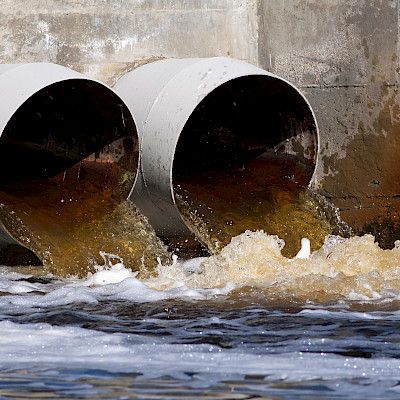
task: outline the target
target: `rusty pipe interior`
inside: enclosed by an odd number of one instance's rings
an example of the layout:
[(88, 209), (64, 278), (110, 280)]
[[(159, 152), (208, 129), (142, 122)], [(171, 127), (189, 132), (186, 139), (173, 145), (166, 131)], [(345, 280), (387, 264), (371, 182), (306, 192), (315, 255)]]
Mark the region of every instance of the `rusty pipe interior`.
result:
[(288, 241), (286, 247), (290, 255), (295, 254), (297, 243), (290, 243), (290, 216), (298, 215), (299, 195), (306, 191), (313, 176), (317, 160), (318, 132), (314, 116), (309, 105), (296, 89), (281, 80), (266, 76), (244, 76), (227, 82), (215, 89), (203, 99), (190, 116), (180, 135), (175, 152), (173, 167), (173, 184), (178, 206), (187, 222), (206, 243), (208, 248), (216, 252), (233, 237), (247, 230), (263, 229), (272, 234), (278, 234)]
[(40, 265), (46, 249), (36, 249), (28, 232), (23, 231), (27, 225), (41, 234), (61, 238), (68, 234), (73, 235), (77, 227), (112, 211), (121, 200), (127, 198), (135, 181), (139, 156), (138, 141), (135, 124), (131, 115), (123, 102), (114, 92), (98, 82), (84, 79), (67, 79), (44, 87), (29, 98), (16, 110), (8, 122), (0, 138), (0, 185), (1, 221), (3, 229), (0, 250), (0, 264), (11, 265)]

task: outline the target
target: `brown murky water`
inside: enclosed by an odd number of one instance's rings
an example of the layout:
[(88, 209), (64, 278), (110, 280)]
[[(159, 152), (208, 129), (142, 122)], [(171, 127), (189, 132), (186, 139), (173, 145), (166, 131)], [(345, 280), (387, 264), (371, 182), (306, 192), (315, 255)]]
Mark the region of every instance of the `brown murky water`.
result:
[[(157, 257), (167, 261), (169, 254), (146, 220), (130, 202), (125, 200), (128, 185), (132, 183), (132, 177), (120, 173), (116, 164), (89, 158), (68, 170), (51, 178), (7, 183), (2, 185), (0, 193), (0, 217), (6, 229), (23, 245), (34, 252), (43, 263), (47, 271), (62, 276), (74, 275), (84, 276), (96, 266), (103, 263), (100, 252), (111, 253), (123, 259), (124, 264), (139, 272), (141, 277), (148, 277), (155, 269)], [(267, 153), (233, 172), (213, 171), (176, 179), (175, 188), (179, 206), (189, 226), (213, 254), (217, 254), (236, 236), (247, 230), (263, 230), (268, 234), (275, 234), (286, 241), (282, 254), (291, 258), (298, 252), (302, 236), (311, 240), (313, 250), (320, 248), (326, 235), (331, 233), (332, 227), (324, 213), (307, 192), (310, 168), (287, 156), (271, 156)], [(181, 243), (191, 257), (200, 255), (197, 241), (188, 240)]]
[(311, 241), (313, 250), (320, 248), (324, 241), (325, 236), (332, 232), (333, 227), (322, 209), (307, 191), (310, 167), (300, 163), (294, 157), (265, 154), (247, 163), (245, 167), (232, 171), (209, 171), (186, 177), (177, 177), (174, 183), (178, 205), (186, 221), (195, 232), (214, 254), (219, 252), (231, 239), (247, 230), (263, 230), (267, 233), (277, 235), (287, 243), (283, 250), (284, 255), (292, 257), (299, 251), (301, 238), (308, 237)]
[[(164, 246), (156, 236), (147, 221), (137, 210), (135, 206), (123, 198), (124, 179), (128, 184), (132, 177), (122, 176), (114, 171), (115, 166), (111, 163), (91, 161), (89, 159), (52, 178), (11, 183), (2, 186), (0, 193), (0, 218), (7, 230), (23, 245), (34, 252), (43, 263), (47, 271), (62, 276), (74, 275), (86, 276), (89, 271), (93, 271), (95, 265), (102, 265), (103, 261), (99, 252), (111, 253), (121, 258), (126, 265), (146, 276), (155, 268), (157, 257), (167, 258), (168, 254)], [(122, 189), (119, 193), (115, 188)]]

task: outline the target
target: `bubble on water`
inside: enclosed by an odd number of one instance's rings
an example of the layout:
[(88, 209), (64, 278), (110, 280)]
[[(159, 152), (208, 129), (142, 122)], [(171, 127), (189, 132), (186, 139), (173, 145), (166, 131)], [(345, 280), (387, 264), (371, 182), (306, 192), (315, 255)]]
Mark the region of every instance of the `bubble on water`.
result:
[(343, 243), (347, 240), (346, 239), (340, 236), (334, 235), (327, 235), (325, 239), (324, 243), (321, 249), (322, 252), (327, 256), (332, 253), (338, 245), (339, 244)]

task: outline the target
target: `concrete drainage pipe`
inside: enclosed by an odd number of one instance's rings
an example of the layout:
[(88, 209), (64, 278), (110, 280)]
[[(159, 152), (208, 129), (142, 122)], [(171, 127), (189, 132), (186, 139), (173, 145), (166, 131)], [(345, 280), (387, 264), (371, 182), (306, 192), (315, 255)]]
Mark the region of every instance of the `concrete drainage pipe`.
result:
[[(34, 210), (40, 207), (42, 211), (41, 218), (58, 218), (59, 212), (50, 212), (51, 209), (67, 202), (79, 204), (83, 197), (91, 195), (93, 201), (105, 201), (97, 194), (101, 189), (127, 199), (136, 178), (139, 154), (137, 132), (131, 115), (124, 103), (110, 88), (69, 69), (55, 64), (38, 63), (32, 64), (0, 65), (0, 86), (2, 94), (0, 102), (0, 161), (2, 173), (0, 179), (0, 197), (2, 213), (2, 225), (0, 229), (0, 262), (7, 264), (31, 264), (35, 262), (20, 245), (26, 245), (30, 238), (24, 237), (22, 226), (15, 226), (4, 211), (6, 205), (31, 218), (33, 224), (39, 222)], [(74, 221), (60, 221), (59, 225), (69, 222), (72, 226)], [(61, 226), (59, 231), (52, 234), (63, 235)], [(50, 221), (41, 221), (43, 228)]]
[[(193, 230), (201, 236), (194, 228), (196, 216), (203, 217), (209, 209), (214, 219), (222, 215), (225, 225), (240, 225), (243, 230), (249, 225), (254, 229), (263, 227), (257, 216), (251, 221), (247, 218), (258, 205), (254, 204), (243, 210), (235, 211), (239, 198), (249, 195), (259, 200), (257, 193), (263, 190), (263, 186), (280, 185), (270, 176), (277, 175), (289, 182), (301, 182), (303, 186), (308, 186), (314, 173), (317, 155), (318, 131), (314, 113), (305, 97), (292, 84), (277, 76), (242, 61), (225, 58), (208, 58), (204, 59), (170, 59), (150, 63), (128, 73), (119, 80), (114, 88), (128, 106), (136, 122), (141, 143), (141, 170), (131, 198), (148, 218), (158, 234), (165, 238), (189, 236)], [(190, 199), (195, 218), (190, 222), (180, 201), (182, 196)], [(215, 246), (200, 237), (212, 251)], [(240, 215), (246, 219), (241, 224)]]

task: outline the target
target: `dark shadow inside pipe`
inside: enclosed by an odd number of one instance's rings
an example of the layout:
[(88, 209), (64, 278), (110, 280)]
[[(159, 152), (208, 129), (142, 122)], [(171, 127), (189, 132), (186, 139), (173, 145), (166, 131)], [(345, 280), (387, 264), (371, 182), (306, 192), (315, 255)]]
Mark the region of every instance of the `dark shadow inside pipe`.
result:
[[(80, 199), (92, 196), (96, 202), (96, 194), (103, 190), (112, 193), (113, 199), (126, 199), (135, 180), (139, 152), (136, 128), (130, 113), (125, 105), (116, 94), (101, 84), (87, 80), (73, 79), (56, 83), (41, 90), (28, 99), (13, 115), (2, 134), (0, 141), (0, 167), (2, 171), (0, 179), (1, 202), (18, 209), (18, 212), (27, 214), (34, 221), (32, 214), (36, 208), (58, 208), (64, 196), (71, 202), (79, 203)], [(0, 263), (11, 263), (10, 257), (4, 255), (6, 251), (0, 251)], [(25, 264), (23, 258), (14, 256), (14, 265)], [(19, 232), (14, 232), (8, 226), (6, 227), (15, 237)], [(47, 215), (59, 215), (58, 211), (52, 211)], [(25, 204), (29, 204), (29, 211), (23, 209)], [(97, 201), (104, 201), (100, 196)]]
[(0, 177), (0, 184), (29, 179), (44, 178), (54, 176), (79, 162), (93, 153), (99, 159), (101, 151), (105, 151), (105, 147), (125, 138), (118, 146), (114, 147), (112, 152), (108, 151), (111, 157), (115, 157), (125, 170), (135, 170), (138, 156), (136, 146), (132, 132), (136, 132), (134, 124), (126, 107), (113, 92), (96, 82), (81, 80), (67, 80), (44, 88), (29, 99), (18, 109), (9, 122), (0, 139), (0, 167), (8, 172)]
[(314, 172), (316, 158), (317, 132), (313, 116), (308, 105), (295, 89), (281, 80), (263, 76), (248, 76), (229, 81), (212, 92), (200, 103), (191, 115), (180, 136), (174, 159), (173, 176), (177, 178), (195, 173), (221, 169), (225, 170), (241, 168), (252, 160), (263, 155), (277, 157), (295, 158), (306, 176), (302, 180), (309, 182)]
[(185, 205), (177, 200), (178, 207), (187, 220), (188, 215), (186, 205), (191, 209), (191, 225), (200, 219), (208, 220), (207, 227), (210, 235), (217, 235), (216, 231), (220, 232), (221, 243), (225, 244), (233, 237), (247, 229), (263, 229), (268, 226), (268, 216), (283, 202), (296, 202), (296, 196), (308, 186), (314, 172), (317, 152), (317, 129), (314, 118), (309, 106), (302, 96), (289, 84), (279, 79), (265, 76), (246, 76), (228, 82), (215, 89), (198, 105), (189, 118), (180, 136), (176, 149), (173, 167), (173, 183), (177, 199), (183, 198)]

